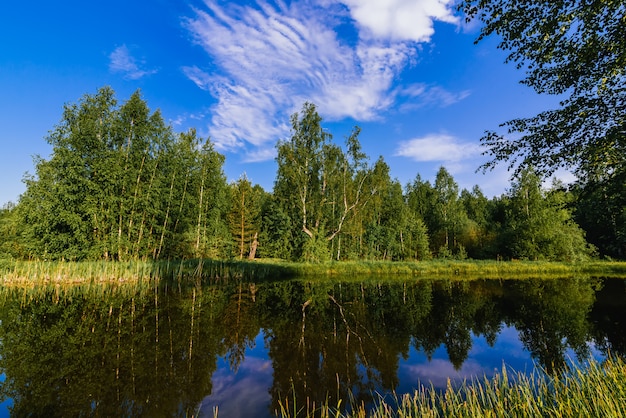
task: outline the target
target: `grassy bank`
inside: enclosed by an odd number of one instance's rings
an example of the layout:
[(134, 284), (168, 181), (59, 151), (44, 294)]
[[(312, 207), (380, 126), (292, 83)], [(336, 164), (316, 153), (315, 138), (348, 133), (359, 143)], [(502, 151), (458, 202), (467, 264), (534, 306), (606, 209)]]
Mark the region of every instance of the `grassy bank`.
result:
[(584, 263), (551, 262), (539, 261), (503, 261), (481, 260), (433, 260), (416, 262), (351, 261), (315, 264), (293, 263), (292, 268), (300, 276), (304, 277), (316, 275), (332, 275), (347, 276), (362, 275), (415, 276), (433, 278), (440, 277), (451, 278), (456, 277), (479, 278), (497, 278), (501, 279), (539, 276), (566, 277), (577, 275), (606, 276), (615, 277), (626, 277), (626, 262), (601, 261)]
[(450, 386), (442, 392), (423, 386), (413, 393), (390, 399), (380, 399), (372, 409), (367, 412), (363, 405), (350, 405), (351, 413), (340, 412), (339, 408), (327, 405), (317, 408), (311, 406), (310, 410), (289, 404), (288, 399), (281, 403), (281, 409), (277, 415), (284, 418), (297, 416), (336, 417), (438, 417), (626, 417), (626, 363), (620, 359), (609, 359), (602, 363), (594, 361), (584, 367), (577, 367), (561, 377), (551, 377), (539, 372), (529, 375), (521, 373), (507, 374), (506, 370), (490, 379), (477, 380), (465, 383), (456, 389)]
[(157, 280), (193, 281), (198, 280), (268, 280), (322, 277), (347, 279), (368, 276), (377, 276), (409, 278), (455, 278), (464, 279), (489, 278), (502, 279), (532, 277), (572, 277), (577, 276), (626, 277), (626, 262), (599, 261), (584, 263), (547, 262), (539, 261), (514, 261), (438, 260), (415, 262), (353, 261), (321, 263), (317, 264), (285, 262), (280, 260), (230, 261), (211, 260), (106, 262), (102, 261), (80, 262), (57, 262), (0, 260), (0, 285), (28, 286), (57, 284), (104, 283), (134, 283)]

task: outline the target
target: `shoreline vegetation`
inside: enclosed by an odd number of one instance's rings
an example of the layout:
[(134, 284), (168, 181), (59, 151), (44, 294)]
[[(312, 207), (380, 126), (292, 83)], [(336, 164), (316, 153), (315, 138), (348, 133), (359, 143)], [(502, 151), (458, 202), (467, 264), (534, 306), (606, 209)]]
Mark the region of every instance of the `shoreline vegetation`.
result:
[(149, 282), (165, 280), (181, 282), (217, 282), (227, 280), (264, 281), (294, 279), (323, 279), (338, 278), (344, 280), (361, 279), (373, 276), (391, 279), (398, 278), (432, 279), (436, 278), (457, 279), (511, 279), (537, 277), (563, 278), (577, 276), (609, 277), (626, 278), (626, 262), (610, 261), (598, 261), (574, 263), (538, 261), (435, 260), (412, 262), (366, 261), (349, 261), (318, 263), (302, 263), (277, 260), (258, 260), (252, 261), (194, 259), (171, 261), (130, 261), (126, 262), (100, 261), (77, 262), (0, 260), (0, 286), (15, 287), (34, 287), (44, 285), (119, 284)]
[(282, 418), (295, 417), (335, 417), (339, 418), (366, 417), (516, 417), (621, 417), (626, 415), (626, 364), (622, 358), (608, 358), (603, 361), (591, 360), (585, 365), (573, 366), (563, 375), (550, 375), (536, 368), (530, 375), (521, 372), (507, 372), (506, 366), (491, 378), (475, 379), (463, 382), (460, 386), (454, 387), (449, 383), (445, 391), (438, 391), (431, 387), (420, 384), (418, 389), (411, 393), (379, 399), (370, 411), (363, 405), (349, 403), (348, 408), (351, 412), (340, 412), (345, 408), (341, 404), (334, 407), (328, 404), (317, 407), (313, 405), (294, 405), (288, 398), (282, 401), (276, 415)]

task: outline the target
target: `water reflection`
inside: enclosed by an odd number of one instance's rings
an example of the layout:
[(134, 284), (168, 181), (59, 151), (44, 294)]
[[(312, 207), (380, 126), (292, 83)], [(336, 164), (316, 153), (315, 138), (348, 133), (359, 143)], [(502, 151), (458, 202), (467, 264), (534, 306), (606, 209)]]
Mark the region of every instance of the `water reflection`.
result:
[(399, 283), (390, 281), (336, 282), (297, 281), (258, 283), (231, 282), (202, 287), (148, 288), (119, 291), (104, 288), (64, 291), (3, 290), (0, 306), (0, 366), (7, 379), (1, 384), (2, 399), (12, 399), (11, 415), (75, 416), (80, 415), (123, 416), (212, 416), (214, 406), (219, 404), (220, 416), (258, 416), (278, 409), (278, 399), (337, 404), (339, 398), (369, 402), (377, 393), (410, 391), (420, 382), (444, 387), (447, 379), (489, 375), (503, 363), (522, 370), (531, 367), (530, 358), (552, 371), (564, 366), (569, 352), (585, 359), (593, 341), (601, 353), (625, 354), (623, 309), (626, 304), (624, 281), (587, 279), (539, 280), (518, 281), (418, 281)]

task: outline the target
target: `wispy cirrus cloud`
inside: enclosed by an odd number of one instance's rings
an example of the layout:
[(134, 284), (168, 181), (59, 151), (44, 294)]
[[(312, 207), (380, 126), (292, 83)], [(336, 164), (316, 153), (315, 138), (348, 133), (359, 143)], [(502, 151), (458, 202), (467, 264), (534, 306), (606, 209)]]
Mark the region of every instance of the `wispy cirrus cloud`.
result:
[(132, 80), (136, 80), (149, 75), (154, 74), (158, 71), (155, 69), (149, 69), (143, 68), (145, 62), (134, 57), (126, 45), (121, 45), (114, 50), (109, 56), (110, 61), (109, 66), (109, 70), (114, 73), (121, 73), (126, 78)]
[(460, 141), (458, 138), (444, 133), (432, 134), (400, 142), (396, 150), (395, 155), (409, 158), (415, 161), (422, 162), (434, 162), (455, 163), (480, 156), (483, 150), (479, 144)]
[[(210, 58), (210, 67), (197, 63), (182, 68), (183, 73), (200, 88), (210, 92), (217, 102), (212, 108), (209, 132), (217, 147), (223, 149), (243, 148), (248, 144), (263, 149), (248, 156), (252, 159), (271, 154), (266, 151), (268, 144), (285, 137), (289, 133), (288, 116), (298, 110), (304, 101), (314, 102), (325, 118), (332, 120), (347, 118), (363, 121), (380, 119), (382, 114), (396, 103), (399, 91), (392, 85), (399, 74), (412, 60), (418, 50), (418, 43), (427, 42), (432, 34), (433, 19), (456, 23), (450, 1), (436, 0), (406, 1), (395, 0), (383, 7), (386, 13), (384, 23), (377, 24), (373, 18), (378, 2), (373, 0), (364, 2), (321, 0), (314, 2), (269, 3), (259, 2), (255, 7), (207, 0), (204, 7), (194, 9), (195, 15), (184, 20), (184, 25), (198, 45), (202, 46)], [(337, 27), (341, 25), (353, 27), (357, 37), (348, 41), (338, 35)]]
[(398, 95), (411, 99), (409, 102), (403, 104), (399, 109), (404, 112), (410, 111), (427, 106), (447, 107), (466, 99), (471, 93), (471, 91), (465, 90), (458, 92), (453, 92), (443, 88), (440, 86), (417, 83), (408, 86), (398, 92)]

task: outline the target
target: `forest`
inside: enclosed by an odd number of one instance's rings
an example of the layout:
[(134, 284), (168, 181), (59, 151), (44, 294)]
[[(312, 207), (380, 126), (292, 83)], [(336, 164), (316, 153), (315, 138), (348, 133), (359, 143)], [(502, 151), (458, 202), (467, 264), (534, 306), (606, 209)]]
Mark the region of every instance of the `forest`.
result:
[(374, 161), (362, 151), (357, 126), (341, 145), (336, 143), (326, 129), (315, 105), (308, 102), (290, 118), (291, 137), (276, 144), (276, 174), (272, 192), (254, 184), (244, 175), (229, 184), (223, 171), (225, 157), (215, 150), (210, 138), (200, 138), (194, 130), (178, 133), (166, 124), (159, 111), (151, 111), (138, 90), (125, 102), (118, 102), (113, 89), (105, 86), (94, 94), (86, 94), (77, 103), (65, 105), (61, 120), (46, 139), (53, 148), (49, 159), (35, 158), (35, 173), (25, 178), (26, 190), (17, 201), (0, 208), (0, 258), (51, 260), (132, 260), (206, 258), (221, 259), (266, 258), (313, 262), (336, 260), (425, 260), (429, 258), (551, 260), (582, 261), (594, 257), (624, 258), (626, 247), (626, 213), (621, 186), (613, 182), (583, 181), (567, 186), (557, 181), (545, 189), (543, 173), (529, 165), (517, 171), (506, 194), (489, 199), (477, 185), (470, 190), (460, 188), (445, 167), (440, 167), (433, 185), (418, 175), (406, 185), (390, 177), (390, 167), (381, 157)]

